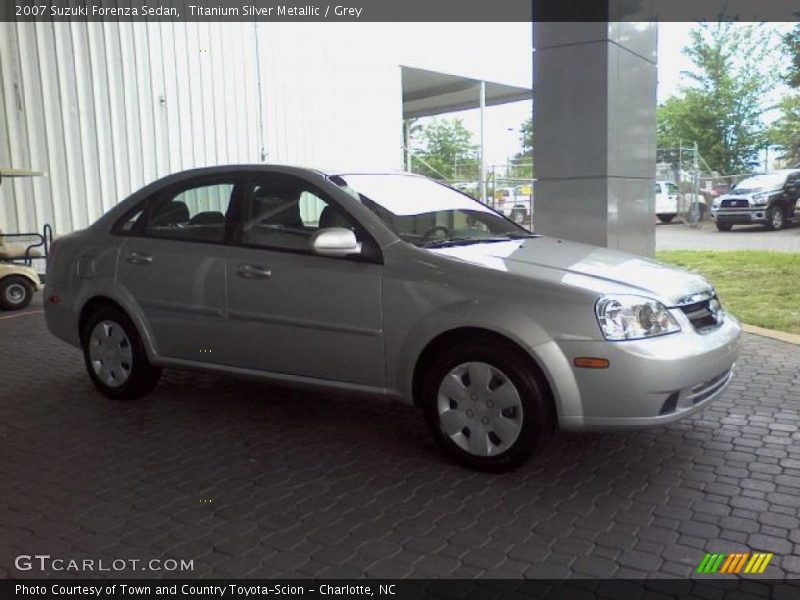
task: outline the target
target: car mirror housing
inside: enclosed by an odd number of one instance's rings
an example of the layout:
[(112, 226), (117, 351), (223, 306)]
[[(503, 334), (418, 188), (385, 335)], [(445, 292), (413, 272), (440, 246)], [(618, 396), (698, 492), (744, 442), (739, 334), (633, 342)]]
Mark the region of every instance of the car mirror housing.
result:
[(340, 257), (360, 254), (362, 249), (362, 244), (357, 241), (354, 231), (344, 228), (325, 228), (319, 230), (312, 235), (310, 242), (311, 250), (317, 254), (327, 256), (338, 256)]

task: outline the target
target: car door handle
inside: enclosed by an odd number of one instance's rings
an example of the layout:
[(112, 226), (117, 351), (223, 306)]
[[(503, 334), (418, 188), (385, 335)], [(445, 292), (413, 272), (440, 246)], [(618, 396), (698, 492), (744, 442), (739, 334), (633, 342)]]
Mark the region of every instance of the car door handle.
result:
[(139, 265), (150, 265), (153, 261), (153, 257), (149, 254), (138, 252), (132, 252), (127, 256), (127, 260), (130, 264)]
[(270, 269), (258, 265), (246, 264), (240, 266), (237, 271), (237, 274), (242, 277), (250, 279), (267, 279), (271, 277), (272, 273)]

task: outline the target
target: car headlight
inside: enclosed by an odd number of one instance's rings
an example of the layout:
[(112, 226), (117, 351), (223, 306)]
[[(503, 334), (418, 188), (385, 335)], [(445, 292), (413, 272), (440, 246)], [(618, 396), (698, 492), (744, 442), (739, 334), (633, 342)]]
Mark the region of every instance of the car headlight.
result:
[(769, 198), (769, 194), (757, 194), (752, 197), (754, 207), (755, 206), (762, 206), (767, 204)]
[(716, 199), (712, 202), (712, 209), (716, 210), (717, 209), (720, 207), (721, 201), (722, 200)]
[(645, 297), (629, 295), (602, 296), (597, 302), (595, 306), (596, 315), (601, 329), (605, 338), (612, 341), (639, 339), (663, 335), (680, 331), (680, 327), (664, 305), (658, 301)]

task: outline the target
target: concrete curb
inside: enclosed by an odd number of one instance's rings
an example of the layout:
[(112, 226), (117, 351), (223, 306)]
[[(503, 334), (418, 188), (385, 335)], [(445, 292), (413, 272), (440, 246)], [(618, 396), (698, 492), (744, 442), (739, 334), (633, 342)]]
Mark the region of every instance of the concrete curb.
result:
[(742, 327), (745, 332), (777, 340), (796, 345), (800, 345), (800, 335), (779, 331), (772, 330), (752, 325), (742, 324)]

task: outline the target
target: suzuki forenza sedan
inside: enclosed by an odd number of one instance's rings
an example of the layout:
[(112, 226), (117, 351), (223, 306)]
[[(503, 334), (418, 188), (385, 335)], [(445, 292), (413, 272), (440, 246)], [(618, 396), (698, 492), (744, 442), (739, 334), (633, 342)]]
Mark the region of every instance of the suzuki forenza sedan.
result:
[(155, 387), (162, 368), (195, 369), (402, 400), (422, 408), (435, 438), (453, 457), (474, 468), (499, 471), (517, 466), (539, 447), (553, 429), (602, 430), (662, 425), (688, 416), (718, 396), (730, 380), (738, 351), (739, 323), (723, 311), (714, 289), (701, 277), (638, 256), (531, 234), (500, 214), (456, 190), (422, 177), (404, 174), (329, 173), (299, 168), (261, 165), (208, 168), (168, 176), (131, 195), (87, 229), (58, 239), (52, 250), (45, 292), (47, 325), (56, 336), (82, 349), (89, 378), (106, 397), (126, 399), (144, 395)]

